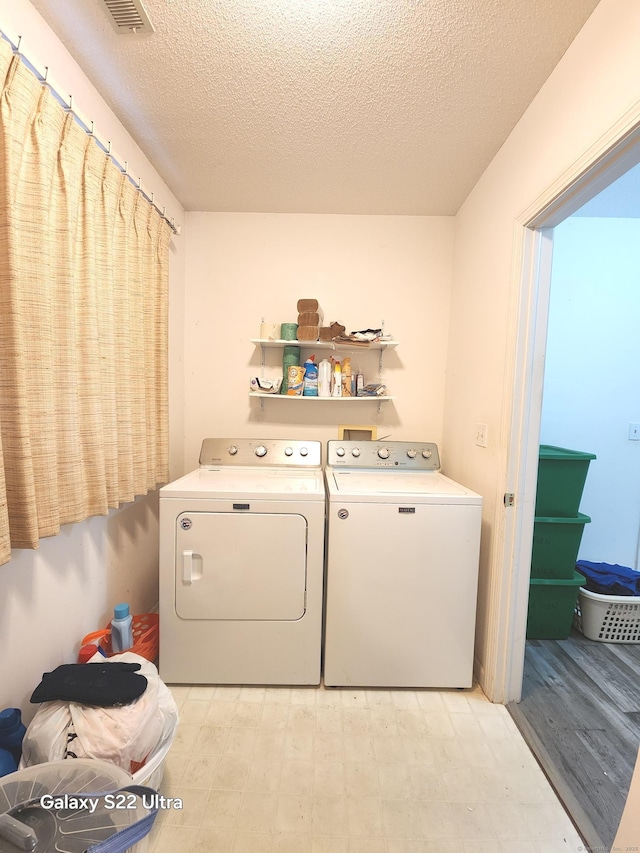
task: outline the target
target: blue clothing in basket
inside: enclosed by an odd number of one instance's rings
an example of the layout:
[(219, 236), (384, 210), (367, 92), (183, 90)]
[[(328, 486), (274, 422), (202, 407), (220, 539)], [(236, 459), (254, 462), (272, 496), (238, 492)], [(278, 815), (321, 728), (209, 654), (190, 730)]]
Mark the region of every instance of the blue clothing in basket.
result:
[(640, 573), (628, 567), (622, 566), (616, 564), (598, 563), (581, 560), (576, 563), (576, 570), (584, 575), (587, 580), (586, 587), (591, 592), (608, 595), (625, 595), (636, 596), (640, 595)]

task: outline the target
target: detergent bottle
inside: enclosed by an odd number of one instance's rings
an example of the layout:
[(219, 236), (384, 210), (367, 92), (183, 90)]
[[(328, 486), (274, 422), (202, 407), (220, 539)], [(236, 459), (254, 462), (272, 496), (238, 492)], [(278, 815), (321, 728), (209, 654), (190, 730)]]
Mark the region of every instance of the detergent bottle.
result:
[(318, 367), (315, 363), (315, 356), (311, 355), (304, 364), (304, 369), (305, 371), (303, 383), (303, 396), (318, 396)]
[(122, 603), (115, 606), (114, 611), (114, 617), (111, 621), (111, 641), (112, 651), (117, 653), (125, 651), (132, 648), (133, 644), (132, 616), (129, 611), (129, 604)]

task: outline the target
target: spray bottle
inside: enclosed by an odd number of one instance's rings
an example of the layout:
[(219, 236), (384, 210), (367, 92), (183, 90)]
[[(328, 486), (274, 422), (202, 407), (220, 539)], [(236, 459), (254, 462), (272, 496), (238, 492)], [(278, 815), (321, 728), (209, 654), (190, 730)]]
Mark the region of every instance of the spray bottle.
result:
[(333, 379), (332, 396), (335, 397), (342, 397), (342, 381), (341, 366), (340, 361), (331, 359), (334, 361)]
[(342, 362), (341, 370), (342, 376), (342, 397), (348, 397), (352, 396), (352, 376), (351, 361), (349, 357), (345, 357)]

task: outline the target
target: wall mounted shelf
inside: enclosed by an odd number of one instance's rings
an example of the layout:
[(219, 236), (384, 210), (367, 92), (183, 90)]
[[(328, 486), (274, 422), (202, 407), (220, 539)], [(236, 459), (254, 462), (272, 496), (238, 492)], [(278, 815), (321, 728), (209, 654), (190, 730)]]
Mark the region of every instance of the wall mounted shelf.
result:
[[(265, 357), (265, 349), (282, 349), (287, 346), (297, 346), (308, 352), (323, 351), (329, 350), (337, 353), (364, 354), (374, 351), (378, 351), (379, 360), (378, 369), (381, 378), (383, 354), (385, 350), (398, 346), (399, 342), (394, 340), (387, 340), (372, 342), (368, 344), (348, 343), (337, 343), (333, 341), (303, 341), (293, 340), (251, 339), (250, 342), (261, 349), (261, 363), (262, 373), (264, 377)], [(260, 406), (263, 410), (265, 399), (323, 403), (359, 403), (376, 402), (378, 412), (382, 411), (380, 403), (395, 400), (394, 396), (336, 397), (297, 396), (282, 394), (273, 394), (251, 391), (248, 396), (260, 399)]]

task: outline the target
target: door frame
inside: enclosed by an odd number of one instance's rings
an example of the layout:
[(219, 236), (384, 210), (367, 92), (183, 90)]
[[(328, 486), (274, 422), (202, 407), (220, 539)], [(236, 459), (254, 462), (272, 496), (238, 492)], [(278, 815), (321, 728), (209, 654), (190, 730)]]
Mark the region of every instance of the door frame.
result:
[(520, 700), (522, 690), (531, 558), (547, 331), (554, 227), (640, 162), (640, 105), (639, 101), (531, 204), (516, 219), (514, 226), (514, 262), (512, 266), (512, 292), (518, 294), (511, 318), (507, 351), (511, 353), (512, 398), (505, 433), (509, 436), (505, 492), (514, 495), (513, 507), (500, 511), (502, 593), (498, 613), (498, 630), (493, 673), (487, 685), (491, 700), (504, 703)]

